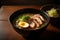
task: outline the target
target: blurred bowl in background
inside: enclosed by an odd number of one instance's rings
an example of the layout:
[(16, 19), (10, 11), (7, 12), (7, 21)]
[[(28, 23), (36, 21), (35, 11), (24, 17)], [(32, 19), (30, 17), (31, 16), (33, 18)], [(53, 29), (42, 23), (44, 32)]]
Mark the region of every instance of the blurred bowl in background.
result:
[[(57, 12), (56, 16), (57, 16), (58, 13), (59, 17), (55, 17), (50, 17), (51, 20), (50, 21), (51, 24), (55, 26), (60, 28), (60, 5), (52, 4), (48, 4), (41, 6), (40, 10), (42, 10), (46, 12), (52, 9), (52, 8), (56, 9), (55, 13), (57, 10)], [(52, 15), (54, 14), (49, 13)]]

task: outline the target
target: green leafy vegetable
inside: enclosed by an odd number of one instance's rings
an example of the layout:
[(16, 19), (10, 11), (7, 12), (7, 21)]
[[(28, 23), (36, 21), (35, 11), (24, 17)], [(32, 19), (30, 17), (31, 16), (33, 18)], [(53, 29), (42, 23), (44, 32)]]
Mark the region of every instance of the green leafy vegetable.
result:
[(28, 15), (24, 15), (22, 16), (17, 19), (17, 22), (22, 21), (26, 21), (31, 17)]

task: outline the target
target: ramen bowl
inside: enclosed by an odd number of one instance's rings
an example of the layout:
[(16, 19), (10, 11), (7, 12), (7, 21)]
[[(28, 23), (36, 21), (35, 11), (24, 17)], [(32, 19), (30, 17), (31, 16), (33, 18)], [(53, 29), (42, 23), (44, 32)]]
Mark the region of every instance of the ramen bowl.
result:
[[(32, 38), (32, 34), (34, 36), (39, 34), (47, 28), (48, 24), (50, 19), (46, 12), (36, 9), (32, 8), (26, 8), (18, 10), (11, 15), (9, 19), (10, 22), (13, 28), (14, 29), (16, 29), (14, 30), (20, 34), (22, 34), (23, 37), (28, 38), (26, 37), (31, 36)], [(16, 24), (15, 20), (16, 21), (15, 19), (19, 17), (17, 16), (22, 16), (22, 14), (26, 15), (27, 14), (32, 15), (30, 14), (38, 14), (42, 16), (45, 20), (45, 23), (40, 26), (42, 27), (40, 27), (36, 29), (37, 28), (33, 29), (35, 28), (31, 29), (27, 28), (28, 29), (24, 28), (26, 29), (22, 28), (18, 28), (17, 29)], [(32, 17), (33, 16), (31, 16), (31, 17)], [(33, 25), (32, 24), (32, 26), (33, 26)], [(36, 26), (35, 25), (35, 27), (36, 27)]]

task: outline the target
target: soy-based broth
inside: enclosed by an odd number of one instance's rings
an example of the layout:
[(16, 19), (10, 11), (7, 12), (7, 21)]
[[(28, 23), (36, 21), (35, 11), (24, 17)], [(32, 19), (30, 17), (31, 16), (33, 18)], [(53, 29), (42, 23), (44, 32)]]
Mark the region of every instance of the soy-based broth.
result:
[(43, 16), (39, 14), (27, 13), (26, 14), (22, 14), (18, 16), (14, 22), (16, 27), (20, 29), (26, 29), (33, 30), (41, 28), (45, 23), (46, 21)]

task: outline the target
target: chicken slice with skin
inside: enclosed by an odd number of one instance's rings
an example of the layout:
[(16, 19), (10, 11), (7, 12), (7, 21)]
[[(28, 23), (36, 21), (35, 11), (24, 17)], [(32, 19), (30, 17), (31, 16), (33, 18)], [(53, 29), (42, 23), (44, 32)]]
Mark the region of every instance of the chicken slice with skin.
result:
[(33, 22), (31, 22), (30, 25), (31, 28), (35, 28), (35, 23)]
[(37, 14), (35, 14), (34, 17), (38, 17), (43, 21), (45, 21), (43, 17), (41, 15)]
[(35, 20), (32, 21), (35, 23), (36, 27), (39, 27), (41, 25)]
[(32, 19), (35, 19), (40, 25), (43, 24), (42, 20), (40, 18), (36, 17), (34, 18)]

